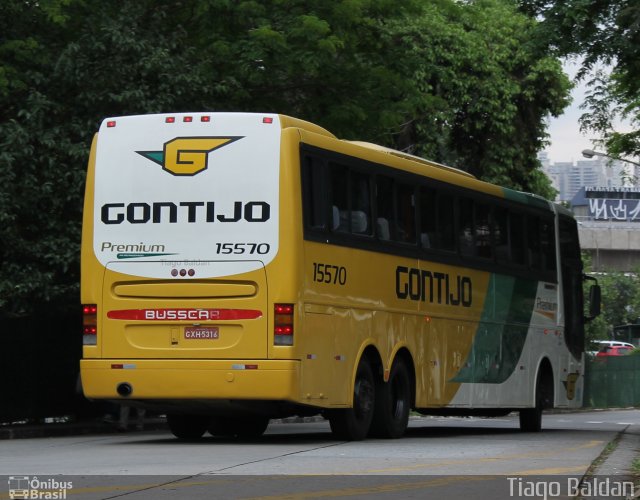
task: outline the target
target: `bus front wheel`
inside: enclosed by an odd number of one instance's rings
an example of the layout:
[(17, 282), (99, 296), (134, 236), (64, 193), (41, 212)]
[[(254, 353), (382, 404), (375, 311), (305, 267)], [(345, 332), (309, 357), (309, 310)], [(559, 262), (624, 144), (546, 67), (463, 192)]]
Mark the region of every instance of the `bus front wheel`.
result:
[(393, 365), (387, 382), (380, 381), (376, 388), (375, 409), (370, 434), (375, 437), (396, 439), (403, 436), (407, 428), (411, 402), (411, 383), (409, 373), (405, 363), (401, 360), (397, 360)]
[(176, 437), (180, 439), (193, 440), (201, 438), (207, 429), (211, 418), (203, 415), (169, 414), (167, 416), (167, 421), (169, 428), (174, 435)]
[(373, 373), (370, 365), (367, 359), (363, 357), (358, 365), (354, 387), (353, 402), (353, 407), (348, 409), (332, 410), (328, 415), (332, 432), (337, 438), (341, 439), (354, 441), (363, 439), (367, 436), (372, 422), (375, 404), (375, 385)]
[(519, 417), (520, 430), (524, 432), (540, 432), (542, 428), (542, 417), (543, 409), (548, 408), (553, 408), (554, 393), (553, 386), (553, 378), (550, 366), (547, 364), (543, 364), (540, 370), (536, 381), (535, 396), (535, 407), (520, 410)]

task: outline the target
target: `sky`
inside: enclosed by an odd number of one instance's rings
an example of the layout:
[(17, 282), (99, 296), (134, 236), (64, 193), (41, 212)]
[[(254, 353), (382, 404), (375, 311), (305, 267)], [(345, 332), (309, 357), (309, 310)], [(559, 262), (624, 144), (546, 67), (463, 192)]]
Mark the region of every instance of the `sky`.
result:
[[(580, 132), (578, 120), (584, 111), (578, 108), (584, 100), (586, 86), (584, 82), (576, 83), (571, 95), (573, 99), (570, 105), (559, 118), (550, 118), (548, 128), (551, 144), (545, 148), (551, 163), (579, 160), (583, 159), (581, 153), (582, 149), (595, 149), (590, 139), (593, 138), (593, 134), (585, 135)], [(580, 66), (575, 62), (565, 61), (563, 68), (573, 81)]]
[[(574, 162), (578, 160), (584, 160), (580, 151), (586, 149), (594, 149), (599, 150), (591, 140), (599, 138), (592, 132), (586, 134), (580, 133), (578, 120), (585, 111), (580, 109), (580, 105), (583, 104), (587, 86), (584, 81), (575, 82), (575, 76), (580, 66), (580, 61), (566, 60), (563, 64), (564, 70), (576, 85), (571, 94), (573, 99), (570, 106), (566, 108), (564, 114), (557, 118), (550, 118), (548, 128), (551, 144), (545, 148), (551, 163), (562, 162)], [(618, 129), (622, 131), (631, 129), (628, 125), (620, 123)]]

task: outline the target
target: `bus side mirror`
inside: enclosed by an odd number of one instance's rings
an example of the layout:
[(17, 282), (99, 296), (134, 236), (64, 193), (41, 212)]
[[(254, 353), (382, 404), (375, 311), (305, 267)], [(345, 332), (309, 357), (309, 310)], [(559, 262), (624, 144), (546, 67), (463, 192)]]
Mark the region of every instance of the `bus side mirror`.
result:
[(591, 285), (589, 289), (589, 316), (584, 318), (586, 322), (591, 321), (601, 314), (601, 290), (600, 286), (595, 278), (588, 276), (584, 276), (584, 280), (590, 280), (595, 281), (595, 284)]

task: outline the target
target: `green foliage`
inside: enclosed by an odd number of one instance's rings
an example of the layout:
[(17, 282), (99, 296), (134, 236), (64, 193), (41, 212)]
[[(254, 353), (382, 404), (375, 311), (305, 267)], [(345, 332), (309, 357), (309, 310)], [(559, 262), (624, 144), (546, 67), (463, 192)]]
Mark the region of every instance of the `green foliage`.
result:
[[(640, 273), (608, 272), (610, 273), (596, 275), (601, 288), (602, 298), (602, 307), (600, 316), (588, 324), (586, 328), (586, 341), (594, 340), (611, 339), (614, 326), (636, 323), (640, 317)], [(588, 275), (590, 266), (589, 259), (583, 256)]]
[[(598, 133), (609, 154), (616, 157), (640, 157), (640, 4), (635, 0), (601, 0), (597, 1), (569, 0), (558, 2), (547, 2), (543, 0), (520, 0), (521, 8), (530, 15), (545, 18), (540, 28), (549, 44), (557, 54), (565, 56), (580, 56), (584, 60), (581, 75), (584, 77), (601, 63), (613, 67), (611, 75), (596, 71), (589, 83), (590, 91), (585, 106), (587, 111), (580, 121), (584, 130)], [(625, 117), (634, 129), (624, 133), (615, 131), (615, 118)]]
[(484, 0), (475, 2), (400, 0), (186, 0), (127, 0), (106, 3), (95, 0), (4, 0), (0, 5), (0, 288), (0, 315), (26, 315), (36, 307), (75, 308), (77, 301), (79, 244), (84, 174), (91, 137), (104, 117), (126, 114), (199, 110), (270, 111), (288, 114), (321, 124), (342, 138), (367, 140), (414, 152), (468, 170), (488, 181), (552, 196), (550, 184), (540, 172), (536, 154), (546, 140), (544, 118), (559, 114), (567, 102), (569, 83), (541, 38), (538, 22), (516, 10), (511, 0)]
[(543, 46), (535, 43), (537, 25), (534, 21), (518, 13), (510, 2), (485, 0), (471, 3), (438, 2), (426, 4), (421, 16), (388, 22), (381, 43), (389, 46), (392, 55), (386, 59), (387, 69), (402, 77), (394, 83), (398, 99), (386, 110), (375, 136), (377, 141), (402, 150), (407, 150), (468, 171), (485, 180), (517, 189), (532, 191), (552, 199), (555, 194), (547, 178), (541, 174), (536, 154), (543, 146), (546, 136), (544, 119), (549, 115), (558, 115), (566, 105), (570, 84), (562, 73), (560, 63), (546, 53)]

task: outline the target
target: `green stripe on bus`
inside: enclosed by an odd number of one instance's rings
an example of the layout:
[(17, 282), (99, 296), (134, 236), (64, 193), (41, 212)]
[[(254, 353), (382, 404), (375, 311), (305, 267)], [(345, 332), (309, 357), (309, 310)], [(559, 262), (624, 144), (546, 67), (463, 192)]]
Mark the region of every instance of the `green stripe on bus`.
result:
[(544, 209), (549, 210), (550, 206), (548, 201), (540, 197), (506, 188), (503, 188), (504, 196), (506, 199), (530, 206)]
[(531, 320), (537, 289), (537, 281), (493, 274), (490, 280), (487, 298), (481, 319), (474, 337), (473, 344), (467, 359), (458, 373), (451, 381), (461, 383), (502, 383), (513, 373), (521, 356)]

